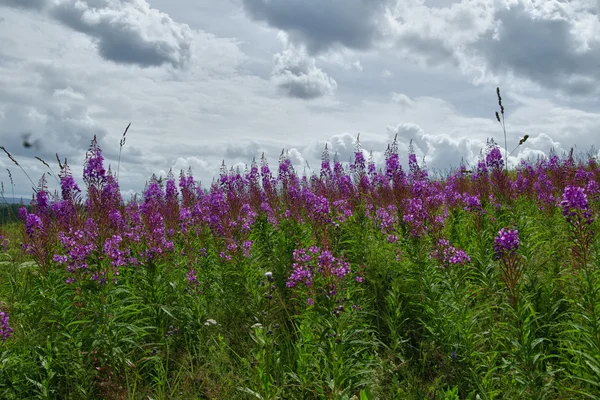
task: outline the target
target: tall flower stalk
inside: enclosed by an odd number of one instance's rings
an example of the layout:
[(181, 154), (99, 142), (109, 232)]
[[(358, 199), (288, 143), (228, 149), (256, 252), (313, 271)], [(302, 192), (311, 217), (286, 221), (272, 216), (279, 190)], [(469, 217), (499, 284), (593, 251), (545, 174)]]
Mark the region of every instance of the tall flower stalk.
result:
[(496, 259), (499, 260), (500, 266), (502, 273), (502, 279), (508, 292), (510, 303), (516, 309), (519, 298), (519, 291), (520, 279), (523, 273), (523, 265), (521, 257), (518, 253), (519, 244), (518, 229), (510, 230), (506, 228), (502, 228), (498, 233), (494, 240), (494, 247)]
[(571, 250), (573, 257), (573, 264), (576, 268), (585, 267), (590, 260), (591, 249), (591, 245), (594, 235), (594, 233), (590, 227), (594, 220), (588, 201), (587, 196), (583, 188), (570, 185), (565, 188), (560, 205), (561, 205), (564, 218), (571, 228), (571, 233), (573, 244)]

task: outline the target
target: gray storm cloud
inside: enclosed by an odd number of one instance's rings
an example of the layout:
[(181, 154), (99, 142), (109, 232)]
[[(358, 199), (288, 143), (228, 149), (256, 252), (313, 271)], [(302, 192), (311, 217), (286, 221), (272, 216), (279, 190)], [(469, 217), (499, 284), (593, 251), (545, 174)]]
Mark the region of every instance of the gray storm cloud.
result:
[(243, 0), (244, 7), (248, 15), (255, 20), (265, 22), (270, 26), (279, 29), (288, 33), (294, 43), (305, 45), (310, 54), (320, 53), (336, 46), (342, 46), (353, 49), (364, 50), (371, 48), (376, 40), (380, 37), (379, 23), (385, 9), (393, 1), (387, 0)]
[(122, 64), (133, 64), (142, 67), (160, 66), (168, 63), (175, 68), (183, 68), (191, 57), (192, 30), (185, 24), (177, 23), (166, 14), (152, 7), (144, 0), (115, 1), (111, 0), (62, 0), (55, 2), (48, 0), (0, 0), (0, 5), (43, 12), (63, 25), (88, 36), (94, 41), (101, 57), (109, 61)]

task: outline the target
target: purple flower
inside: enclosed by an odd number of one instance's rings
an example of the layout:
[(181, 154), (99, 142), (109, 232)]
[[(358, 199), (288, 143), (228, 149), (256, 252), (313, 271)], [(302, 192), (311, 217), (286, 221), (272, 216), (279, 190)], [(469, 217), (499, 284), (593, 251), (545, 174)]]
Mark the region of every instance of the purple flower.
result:
[(375, 215), (375, 221), (377, 226), (383, 233), (387, 233), (391, 235), (395, 232), (394, 226), (397, 222), (397, 207), (392, 204), (386, 207), (381, 207), (376, 210)]
[(494, 248), (496, 255), (498, 259), (502, 258), (507, 255), (512, 255), (515, 253), (519, 246), (518, 230), (509, 230), (506, 228), (502, 228), (499, 232), (498, 236), (494, 240)]
[(244, 257), (249, 258), (251, 254), (251, 247), (253, 243), (253, 241), (252, 240), (248, 240), (243, 242), (244, 253)]
[(4, 342), (5, 341), (11, 336), (11, 334), (15, 331), (9, 325), (9, 318), (8, 313), (0, 311), (0, 336)]
[(53, 261), (60, 264), (64, 264), (68, 262), (68, 257), (64, 255), (59, 255), (57, 254), (53, 256)]
[(123, 266), (127, 263), (125, 257), (126, 253), (120, 250), (119, 246), (122, 240), (121, 235), (113, 235), (112, 238), (106, 239), (104, 246), (104, 253), (108, 256), (111, 261), (111, 265), (115, 267)]
[(167, 180), (165, 193), (166, 191), (166, 198), (171, 200), (177, 202), (178, 193), (177, 191), (177, 187), (174, 179), (171, 176), (171, 178)]
[(312, 246), (307, 249), (305, 248), (296, 249), (293, 254), (293, 258), (292, 271), (286, 283), (286, 287), (294, 288), (304, 283), (303, 287), (309, 288), (309, 292), (316, 290), (324, 290), (332, 296), (336, 294), (339, 287), (341, 287), (350, 273), (350, 264), (340, 258), (336, 258), (327, 250), (322, 250), (318, 247)]
[(484, 211), (481, 202), (478, 196), (476, 196), (464, 195), (464, 201), (466, 205), (464, 208), (466, 212), (467, 211), (481, 213), (485, 212)]
[(589, 210), (589, 205), (586, 194), (583, 188), (569, 185), (565, 189), (561, 204), (563, 211), (563, 215), (569, 223), (579, 224), (583, 222), (590, 224), (593, 222), (593, 218)]
[(445, 239), (440, 239), (437, 244), (437, 248), (432, 252), (430, 256), (432, 259), (436, 259), (440, 261), (445, 269), (451, 265), (464, 265), (470, 263), (471, 259), (464, 250), (458, 249), (453, 246), (451, 246), (449, 241)]
[(71, 173), (68, 165), (65, 161), (65, 163), (60, 173), (59, 172), (62, 196), (63, 200), (74, 201), (76, 197), (81, 191)]
[(486, 156), (486, 166), (491, 169), (499, 169), (503, 168), (504, 162), (502, 155), (499, 148), (497, 147), (493, 147)]
[(322, 153), (321, 161), (321, 168), (320, 175), (321, 179), (326, 178), (330, 178), (332, 174), (332, 172), (330, 162), (330, 158), (328, 149), (326, 145)]
[(36, 233), (41, 233), (43, 229), (43, 224), (41, 219), (38, 215), (34, 214), (27, 214), (26, 221), (26, 232), (30, 237), (34, 235)]
[(386, 175), (389, 180), (393, 180), (400, 169), (399, 156), (397, 153), (397, 140), (395, 139), (390, 148), (389, 146), (386, 152), (386, 172), (385, 170)]
[(355, 145), (355, 152), (354, 154), (355, 158), (353, 162), (350, 167), (353, 172), (354, 172), (357, 184), (361, 181), (361, 177), (364, 175), (365, 171), (366, 161), (363, 152), (362, 147), (358, 138), (357, 139)]
[(84, 181), (88, 184), (97, 184), (105, 181), (106, 176), (106, 172), (103, 166), (103, 159), (102, 152), (97, 142), (96, 135), (94, 135), (90, 148), (86, 155), (86, 160), (85, 162), (83, 175)]
[(40, 178), (39, 188), (36, 194), (36, 201), (37, 211), (41, 213), (45, 212), (48, 208), (49, 203), (45, 174)]
[(550, 207), (554, 208), (556, 199), (555, 200), (554, 191), (555, 189), (551, 180), (547, 176), (545, 171), (541, 170), (538, 175), (538, 177), (534, 185), (534, 189), (537, 193), (537, 197), (539, 204), (539, 208), (543, 210)]
[(26, 220), (28, 213), (27, 208), (23, 206), (21, 206), (18, 211), (18, 215), (19, 219), (24, 220)]
[(424, 236), (427, 231), (427, 227), (426, 222), (429, 217), (427, 210), (424, 206), (423, 202), (421, 198), (411, 198), (406, 201), (406, 209), (404, 217), (403, 215), (403, 220), (408, 226), (410, 234), (414, 237), (417, 238)]

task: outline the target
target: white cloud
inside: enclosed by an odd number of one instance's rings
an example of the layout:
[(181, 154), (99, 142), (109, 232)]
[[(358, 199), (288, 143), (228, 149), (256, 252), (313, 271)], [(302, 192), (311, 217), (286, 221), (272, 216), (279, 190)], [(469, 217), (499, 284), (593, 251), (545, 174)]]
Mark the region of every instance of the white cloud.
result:
[(324, 71), (317, 67), (315, 59), (307, 55), (303, 49), (289, 45), (282, 52), (274, 55), (273, 60), (273, 64), (272, 79), (276, 86), (284, 92), (287, 96), (308, 100), (326, 96), (333, 96), (337, 88), (337, 84), (335, 80), (327, 75)]
[(412, 106), (414, 103), (410, 97), (404, 94), (400, 93), (392, 92), (391, 94), (391, 98), (392, 102), (396, 103), (403, 106)]

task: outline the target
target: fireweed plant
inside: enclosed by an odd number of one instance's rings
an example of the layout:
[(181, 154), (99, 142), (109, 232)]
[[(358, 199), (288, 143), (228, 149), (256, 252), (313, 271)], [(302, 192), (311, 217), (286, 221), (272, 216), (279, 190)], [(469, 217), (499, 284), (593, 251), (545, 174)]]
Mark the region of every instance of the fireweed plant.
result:
[(397, 137), (389, 144), (381, 170), (357, 138), (352, 162), (344, 163), (325, 145), (319, 171), (311, 175), (297, 173), (285, 149), (273, 168), (263, 154), (242, 171), (222, 166), (219, 177), (206, 187), (195, 180), (191, 170), (150, 178), (141, 194), (124, 200), (115, 174), (108, 168), (96, 137), (86, 154), (82, 184), (73, 177), (71, 165), (59, 161), (59, 190), (51, 190), (44, 174), (36, 186), (32, 204), (19, 210), (20, 223), (2, 227), (0, 279), (0, 398), (154, 399), (287, 399), (423, 399), (547, 399), (597, 398), (600, 388), (600, 285), (597, 235), (600, 169), (595, 157), (553, 153), (509, 168), (496, 143), (490, 139), (474, 167), (462, 163), (444, 176), (430, 172), (410, 145), (407, 156), (399, 155)]
[(498, 233), (494, 240), (494, 248), (496, 256), (500, 263), (500, 267), (502, 272), (502, 279), (507, 289), (511, 305), (515, 308), (518, 301), (520, 279), (523, 273), (523, 265), (520, 257), (517, 251), (519, 246), (518, 229), (510, 230), (503, 227)]

